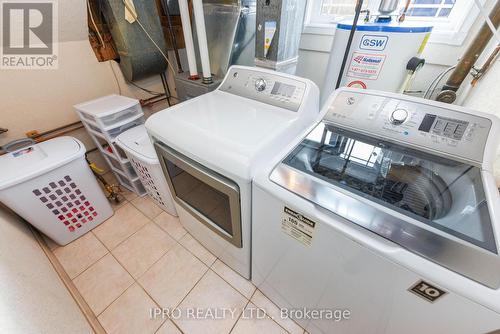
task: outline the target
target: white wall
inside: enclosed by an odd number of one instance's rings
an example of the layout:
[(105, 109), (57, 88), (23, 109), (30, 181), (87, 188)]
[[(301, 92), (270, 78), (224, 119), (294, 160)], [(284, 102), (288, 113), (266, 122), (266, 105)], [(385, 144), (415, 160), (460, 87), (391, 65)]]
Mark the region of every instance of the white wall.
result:
[(64, 333), (85, 334), (93, 332), (77, 305), (62, 282), (31, 232), (25, 223), (5, 209), (0, 206), (0, 333)]
[[(484, 22), (482, 18), (478, 16), (471, 28), (468, 35), (462, 44), (457, 46), (453, 45), (441, 44), (429, 42), (426, 47), (423, 56), (426, 60), (426, 64), (417, 74), (412, 86), (413, 90), (425, 90), (431, 81), (443, 70), (450, 66), (455, 64), (470, 43), (473, 38)], [(329, 35), (320, 34), (304, 33), (301, 40), (299, 54), (299, 62), (297, 68), (297, 75), (303, 76), (311, 79), (322, 88), (331, 45), (334, 37), (333, 33)], [(486, 0), (484, 6), (488, 13), (497, 0)]]
[[(96, 60), (87, 38), (87, 29), (85, 1), (77, 0), (59, 1), (59, 70), (0, 70), (1, 97), (0, 102), (0, 127), (9, 128), (9, 132), (0, 136), (0, 145), (14, 139), (24, 137), (26, 132), (30, 130), (44, 131), (73, 122), (78, 120), (72, 106), (77, 103), (112, 93), (118, 93), (118, 86), (112, 71), (110, 62), (100, 63)], [(304, 34), (301, 39), (297, 74), (311, 79), (322, 87), (330, 50), (334, 35)], [(414, 82), (413, 89), (424, 90), (432, 79), (442, 70), (456, 62), (482, 24), (482, 19), (478, 18), (470, 31), (469, 35), (461, 46), (453, 46), (441, 44), (428, 43), (424, 56), (428, 63), (418, 74)], [(113, 63), (123, 95), (140, 98), (149, 97), (146, 93), (126, 84), (117, 64)], [(152, 78), (138, 83), (152, 90), (161, 91), (161, 85), (158, 78)], [(485, 6), (488, 11), (494, 4), (494, 0), (487, 0)], [(84, 132), (78, 136), (90, 145), (86, 148), (92, 148), (93, 144), (86, 140)]]
[[(59, 34), (59, 68), (55, 70), (0, 70), (0, 127), (10, 129), (7, 133), (0, 135), (0, 145), (14, 139), (25, 137), (25, 133), (30, 130), (45, 131), (74, 122), (78, 120), (72, 106), (78, 103), (104, 95), (118, 92), (118, 86), (110, 66), (110, 62), (98, 63), (88, 40), (87, 17), (86, 2), (82, 0), (66, 0), (58, 2), (59, 12), (58, 18)], [(149, 96), (136, 88), (126, 84), (116, 63), (113, 61), (123, 95), (139, 98), (145, 98)], [(149, 89), (162, 92), (162, 88), (159, 76), (136, 83)]]
[[(464, 98), (462, 104), (466, 107), (495, 115), (500, 118), (500, 58), (496, 58), (498, 59), (491, 65), (489, 70), (478, 82), (476, 86), (470, 88), (464, 92)], [(500, 188), (500, 142), (497, 150), (494, 168), (494, 173), (497, 184)], [(489, 52), (492, 49), (488, 49)]]

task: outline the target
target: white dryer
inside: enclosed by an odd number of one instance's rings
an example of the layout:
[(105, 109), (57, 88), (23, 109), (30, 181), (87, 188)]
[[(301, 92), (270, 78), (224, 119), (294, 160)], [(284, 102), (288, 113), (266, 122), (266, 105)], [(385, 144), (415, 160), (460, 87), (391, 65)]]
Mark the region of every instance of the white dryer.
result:
[(233, 66), (229, 70), (222, 84), (214, 91), (182, 103), (155, 114), (147, 120), (146, 127), (153, 141), (174, 199), (181, 223), (193, 236), (225, 263), (245, 277), (250, 278), (251, 228), (251, 182), (255, 172), (306, 128), (311, 125), (319, 114), (319, 91), (316, 85), (308, 80), (264, 69), (238, 66)]
[[(252, 280), (266, 295), (283, 308), (311, 334), (320, 333), (486, 333), (500, 329), (500, 259), (499, 255), (500, 199), (492, 174), (492, 159), (499, 141), (500, 121), (493, 116), (455, 106), (385, 92), (339, 89), (331, 96), (321, 113), (322, 121), (307, 130), (254, 178), (252, 197)], [(322, 313), (306, 313), (304, 309)], [(328, 318), (328, 310), (336, 313)]]

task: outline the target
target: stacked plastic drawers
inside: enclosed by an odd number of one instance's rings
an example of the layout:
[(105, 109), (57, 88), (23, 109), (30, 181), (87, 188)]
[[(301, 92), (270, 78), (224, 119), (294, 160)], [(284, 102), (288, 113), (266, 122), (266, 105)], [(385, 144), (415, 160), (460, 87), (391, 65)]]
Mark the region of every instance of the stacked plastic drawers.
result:
[(146, 194), (146, 191), (126, 154), (120, 147), (116, 145), (116, 139), (118, 135), (127, 130), (138, 125), (144, 124), (144, 115), (142, 109), (138, 100), (118, 95), (109, 95), (93, 100), (75, 105), (76, 111), (89, 134), (108, 163), (111, 169), (119, 181), (121, 185), (141, 196)]

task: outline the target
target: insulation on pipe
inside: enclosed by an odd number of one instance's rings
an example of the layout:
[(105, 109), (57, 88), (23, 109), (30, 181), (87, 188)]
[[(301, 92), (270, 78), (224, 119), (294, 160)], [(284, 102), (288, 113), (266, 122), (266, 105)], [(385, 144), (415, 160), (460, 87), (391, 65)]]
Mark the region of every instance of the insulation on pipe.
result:
[(194, 12), (196, 28), (198, 40), (198, 45), (200, 53), (201, 62), (203, 75), (203, 83), (209, 84), (213, 82), (210, 67), (210, 63), (208, 47), (204, 15), (202, 0), (193, 0), (193, 12)]
[(192, 31), (188, 6), (187, 0), (178, 0), (179, 8), (182, 24), (183, 32), (185, 43), (189, 70), (190, 74), (189, 79), (199, 79), (198, 72), (196, 63), (196, 59), (193, 40)]

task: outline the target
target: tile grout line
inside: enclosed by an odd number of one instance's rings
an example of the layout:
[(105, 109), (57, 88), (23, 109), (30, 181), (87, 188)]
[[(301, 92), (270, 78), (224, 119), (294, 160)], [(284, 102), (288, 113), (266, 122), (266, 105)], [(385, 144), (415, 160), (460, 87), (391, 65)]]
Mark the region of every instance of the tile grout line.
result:
[(175, 247), (176, 247), (178, 243), (180, 246), (183, 246), (179, 243), (174, 239), (175, 243), (172, 247), (171, 247), (155, 261), (141, 274), (137, 277), (137, 279), (133, 278), (137, 281), (138, 281), (155, 265), (163, 258)]
[[(149, 295), (140, 284), (137, 279), (135, 279), (132, 275), (121, 263), (114, 255), (109, 248), (105, 245), (104, 245), (111, 255), (115, 260), (127, 273), (132, 279), (134, 282), (130, 285), (116, 298), (102, 311), (97, 315), (95, 316), (97, 317), (103, 313), (104, 311), (108, 309), (111, 304), (112, 304), (124, 294), (130, 287), (136, 283), (153, 301), (159, 308), (161, 306), (150, 296)], [(160, 259), (170, 250), (169, 248), (166, 253), (161, 256)], [(131, 237), (133, 234), (131, 236), (124, 240), (124, 241)], [(149, 266), (148, 271), (150, 267)]]
[[(249, 300), (251, 299), (257, 289), (257, 287), (250, 282), (255, 288), (250, 297), (250, 298), (247, 297), (242, 293), (234, 286), (227, 280), (219, 274), (214, 270), (212, 269), (213, 265), (212, 263), (212, 266), (208, 268), (213, 272), (231, 287), (235, 290), (246, 299)], [(235, 272), (237, 274), (244, 279), (246, 279), (243, 277)], [(218, 257), (217, 259), (218, 260), (214, 261), (214, 265), (216, 261), (219, 260)], [(223, 263), (222, 260), (221, 262)]]
[[(261, 307), (252, 302), (252, 299), (255, 295), (257, 291), (257, 290), (264, 296), (274, 305), (279, 308), (279, 307), (266, 296), (256, 287), (256, 288), (251, 297), (249, 300), (249, 303), (251, 303), (257, 307), (259, 309), (263, 310), (265, 313), (267, 318), (268, 318), (272, 321), (287, 333), (289, 334), (291, 333), (273, 318), (275, 317), (271, 317), (268, 313), (267, 310), (265, 310)], [(298, 326), (302, 329), (303, 329), (302, 334), (304, 334), (305, 331), (301, 326)]]
[(240, 321), (241, 317), (246, 309), (250, 302), (250, 301), (248, 298), (247, 301), (243, 308), (242, 312), (240, 314), (237, 319), (232, 326), (229, 331), (228, 334), (232, 334), (231, 333), (234, 329), (238, 323)]
[[(138, 232), (148, 224), (150, 222), (147, 222), (137, 230), (120, 242), (115, 246), (112, 248), (114, 249), (116, 248), (127, 240)], [(101, 240), (96, 233), (95, 234), (93, 230), (89, 231), (92, 232), (94, 235), (105, 247), (111, 254), (111, 251), (107, 245), (105, 245), (104, 241)], [(128, 203), (130, 204), (136, 209), (145, 217), (151, 222), (155, 223), (154, 222), (138, 209), (130, 202)], [(121, 206), (121, 207), (117, 209), (121, 209), (125, 206)], [(101, 223), (104, 224), (105, 222)]]
[[(133, 283), (128, 286), (121, 294), (110, 302), (110, 304), (105, 307), (104, 310), (99, 313), (96, 317), (97, 318), (103, 313), (118, 299), (132, 286), (136, 283), (141, 288), (144, 292), (144, 290), (137, 280), (132, 275), (121, 263), (114, 255), (110, 249), (95, 235), (98, 240), (102, 242), (104, 246), (108, 251), (108, 252), (120, 266), (132, 279)], [(146, 224), (144, 224), (144, 226), (139, 229), (131, 235), (124, 240), (125, 241), (127, 240), (133, 235), (143, 228)], [(158, 307), (160, 307), (159, 306), (153, 298), (146, 293), (153, 301)], [(121, 243), (120, 243), (114, 248), (118, 247)], [(161, 327), (163, 323), (159, 326)]]
[(137, 206), (132, 202), (138, 198), (144, 198), (142, 197), (137, 197), (135, 198), (131, 201), (129, 201), (130, 203), (131, 204), (144, 215), (149, 219), (152, 221), (158, 217), (161, 213), (166, 212), (166, 211), (159, 207), (148, 194), (144, 195), (146, 196), (151, 200), (153, 204), (161, 210), (161, 212), (152, 218), (151, 218)]
[(207, 269), (203, 274), (196, 282), (193, 286), (185, 295), (181, 300), (174, 308), (178, 308), (186, 298), (199, 283), (207, 274), (210, 270), (210, 268), (209, 267), (205, 265), (207, 268)]
[[(266, 312), (266, 316), (271, 320), (275, 322), (276, 324), (288, 333), (291, 333), (288, 330), (272, 317), (268, 314), (267, 310), (265, 310), (261, 307), (251, 301), (251, 298), (250, 300), (254, 305), (260, 309), (262, 309)], [(281, 309), (281, 308), (265, 295), (260, 289), (259, 290), (257, 287), (252, 296), (252, 299), (257, 291), (257, 290), (266, 298), (268, 299), (270, 303), (276, 307), (276, 308)], [(306, 333), (305, 332), (305, 329), (292, 319), (290, 318), (286, 318), (289, 319), (291, 321), (301, 329), (302, 329), (302, 334)]]
[(129, 273), (127, 269), (123, 267), (123, 265), (119, 262), (106, 245), (104, 245), (108, 251), (109, 253), (113, 258), (128, 275), (132, 278), (133, 282), (133, 283), (126, 287), (123, 292), (109, 303), (100, 313), (96, 315), (96, 317), (100, 316), (102, 313), (108, 309), (110, 305), (111, 305), (127, 291), (135, 282), (135, 280), (133, 276)]
[(101, 245), (105, 248), (107, 252), (102, 256), (93, 262), (81, 272), (76, 275), (76, 276), (72, 278), (70, 277), (73, 282), (77, 277), (81, 276), (84, 272), (86, 272), (91, 267), (102, 259), (111, 252), (108, 249), (98, 237), (94, 234), (92, 230), (86, 233), (91, 233)]
[[(179, 307), (186, 298), (194, 289), (199, 283), (207, 274), (210, 270), (209, 266), (204, 265), (208, 268), (207, 269), (203, 274), (197, 281), (193, 286), (185, 295), (181, 300), (174, 308), (174, 309)], [(179, 326), (175, 321), (175, 319), (171, 319), (172, 323), (173, 323), (178, 327), (180, 328), (180, 324)], [(180, 331), (184, 333), (182, 330)]]
[[(107, 251), (108, 252), (95, 261), (88, 267), (72, 279), (70, 278), (71, 283), (74, 284), (72, 281), (85, 272), (91, 267), (98, 262), (103, 258), (109, 254), (113, 257), (113, 258), (132, 279), (133, 281), (130, 285), (125, 288), (123, 292), (109, 303), (102, 311), (97, 314), (89, 307), (89, 309), (98, 321), (100, 326), (104, 329), (100, 323), (98, 317), (102, 314), (132, 286), (135, 284), (150, 298), (157, 307), (162, 308), (156, 301), (142, 286), (138, 281), (123, 265), (114, 255), (111, 250), (92, 230), (88, 232), (90, 232)], [(125, 203), (118, 209), (122, 208), (125, 204), (130, 204), (145, 216), (149, 221), (136, 231), (114, 247), (113, 249), (117, 248), (120, 245), (138, 232), (143, 228), (150, 222), (156, 224), (154, 221), (147, 216), (138, 208), (125, 198)], [(146, 270), (143, 274), (149, 270), (153, 265), (166, 255), (171, 248), (175, 247), (175, 245), (169, 249), (153, 264)], [(161, 327), (168, 319), (162, 321), (155, 332), (157, 332)], [(160, 228), (163, 232), (170, 236), (168, 232), (164, 231)], [(174, 243), (178, 243), (173, 237), (171, 238), (176, 242)], [(66, 270), (63, 266), (64, 272), (66, 272)], [(49, 251), (54, 254), (52, 250)], [(87, 304), (85, 300), (85, 304)]]
[(177, 328), (177, 329), (181, 334), (185, 334), (185, 332), (181, 330), (181, 328), (172, 320), (168, 318), (167, 319), (167, 320), (163, 322), (161, 326), (155, 331), (155, 334), (157, 334), (161, 327), (162, 326), (169, 321), (173, 324), (173, 326)]
[[(133, 281), (134, 282), (130, 285), (118, 296), (97, 315), (95, 315), (95, 316), (99, 322), (98, 317), (102, 314), (116, 301), (122, 296), (135, 284), (149, 297), (158, 308), (162, 308), (161, 307), (153, 297), (149, 295), (149, 294), (142, 286), (131, 274), (118, 260), (110, 250), (109, 253), (125, 271), (129, 274)], [(155, 332), (156, 333), (166, 321), (167, 320), (163, 320), (158, 327)], [(166, 251), (168, 252), (170, 249)], [(160, 257), (161, 258), (164, 256)]]
[[(149, 221), (140, 228), (114, 247), (113, 249), (115, 249), (133, 236), (145, 227), (148, 223), (153, 223), (174, 240), (175, 244), (164, 253), (139, 276), (135, 278), (114, 255), (111, 249), (106, 246), (102, 240), (92, 231), (90, 231), (108, 252), (94, 262), (70, 281), (72, 281), (85, 272), (96, 263), (109, 254), (110, 254), (116, 262), (129, 274), (133, 281), (130, 285), (126, 287), (124, 291), (117, 297), (102, 311), (98, 314), (96, 314), (92, 311), (97, 319), (102, 314), (118, 299), (136, 283), (146, 295), (160, 308), (162, 308), (158, 303), (145, 289), (140, 283), (139, 280), (141, 278), (172, 249), (178, 244), (184, 249), (201, 262), (207, 269), (203, 274), (175, 307), (179, 307), (186, 298), (199, 283), (209, 272), (213, 273), (227, 284), (245, 299), (246, 302), (238, 318), (233, 325), (228, 333), (231, 333), (241, 317), (244, 311), (252, 301), (251, 300), (255, 294), (258, 288), (250, 282), (255, 288), (252, 294), (249, 298), (244, 295), (237, 288), (218, 273), (213, 268), (216, 262), (221, 260), (213, 254), (201, 244), (199, 245), (206, 251), (216, 258), (209, 266), (198, 256), (179, 241), (189, 234), (188, 230), (178, 241), (177, 239), (167, 231), (162, 228), (154, 220), (163, 213), (161, 212), (153, 218), (150, 218), (142, 211), (130, 201), (125, 199), (125, 203), (119, 208), (121, 208), (128, 203), (131, 205), (144, 215)], [(155, 333), (169, 320), (173, 323), (175, 327), (184, 333), (177, 323), (172, 319), (167, 318), (160, 324)], [(265, 312), (267, 317), (288, 333), (288, 331)], [(247, 279), (243, 277), (236, 272), (234, 273), (246, 280)], [(192, 235), (190, 236), (199, 243)], [(277, 306), (274, 302), (273, 305)]]
[[(218, 259), (219, 261), (221, 260), (217, 257), (202, 245), (200, 244), (205, 250), (215, 257), (215, 259), (211, 265), (209, 266), (205, 263), (198, 257), (180, 242), (179, 243), (180, 239), (179, 238), (178, 244), (187, 251), (199, 261), (207, 267), (208, 269), (204, 274), (202, 277), (205, 276), (206, 272), (211, 271), (215, 274), (225, 282), (232, 288), (247, 300), (251, 300), (249, 298), (242, 294), (239, 290), (223, 277), (214, 270), (212, 268)], [(153, 266), (158, 262), (171, 250), (169, 249), (166, 253), (146, 270), (137, 280), (138, 280)], [(252, 297), (257, 289), (254, 284), (255, 288), (253, 292), (251, 297)], [(187, 296), (191, 291), (194, 287), (193, 285), (193, 288), (185, 295)], [(198, 284), (199, 280), (195, 283), (195, 287)], [(242, 278), (245, 279), (245, 278), (235, 272), (238, 275)], [(183, 298), (179, 304), (177, 306), (185, 299)], [(186, 232), (186, 234), (189, 234), (189, 232)], [(230, 267), (229, 268), (232, 270)]]
[[(135, 281), (129, 286), (116, 298), (101, 312), (96, 317), (96, 318), (103, 313), (118, 299), (133, 285), (136, 284), (153, 302), (157, 307), (161, 309), (162, 307), (148, 292), (141, 284), (139, 281), (140, 278), (165, 256), (172, 249), (178, 244), (184, 248), (179, 242), (172, 237), (175, 242), (174, 246), (170, 248), (156, 261), (152, 265), (147, 268), (145, 272), (140, 275), (136, 280), (131, 274), (112, 253), (107, 247), (108, 246), (104, 245), (109, 252), (113, 257), (119, 264), (132, 278)], [(200, 278), (195, 284), (191, 290), (187, 293), (181, 301), (176, 307), (177, 307), (198, 283), (202, 279)], [(156, 333), (166, 321), (170, 320), (177, 327), (173, 320), (169, 319), (165, 319), (158, 328), (155, 332)], [(134, 234), (138, 232), (142, 227), (126, 239), (123, 242), (127, 240)], [(206, 264), (207, 270), (202, 276), (203, 277), (210, 268)], [(168, 234), (168, 232), (164, 231), (160, 228), (163, 232)], [(151, 221), (156, 224), (155, 222), (148, 218)], [(200, 259), (199, 261), (204, 264)], [(185, 333), (182, 331), (181, 329), (181, 333)], [(119, 246), (117, 245), (115, 248)]]
[[(205, 263), (178, 241), (174, 241), (178, 244), (208, 268), (203, 274), (175, 307), (178, 308), (186, 298), (205, 276), (210, 272), (214, 273), (216, 275), (242, 296), (246, 301), (246, 303), (242, 310), (238, 318), (228, 333), (231, 333), (249, 303), (253, 303), (251, 300), (258, 289), (256, 286), (252, 294), (249, 298), (244, 295), (235, 287), (223, 277), (211, 268), (215, 265), (216, 260), (221, 260), (211, 253), (216, 259), (209, 268)], [(101, 259), (110, 254), (131, 277), (134, 282), (127, 286), (123, 292), (111, 302), (104, 310), (97, 314), (92, 311), (97, 319), (103, 313), (132, 286), (136, 283), (147, 296), (160, 308), (163, 308), (158, 303), (145, 289), (140, 283), (139, 280), (147, 271), (164, 257), (175, 245), (169, 249), (142, 274), (136, 279), (132, 275), (121, 263), (107, 247), (104, 243), (103, 246), (109, 251), (105, 255), (91, 265), (81, 273), (77, 277), (87, 270)], [(184, 333), (177, 323), (172, 319), (166, 318), (160, 325), (155, 333), (169, 320), (183, 333)], [(266, 316), (286, 332), (290, 333), (273, 318), (266, 312)], [(122, 242), (122, 243), (127, 240), (144, 227), (141, 228)], [(277, 307), (278, 306), (271, 301), (271, 303)], [(242, 276), (235, 272), (238, 275), (244, 279)], [(259, 309), (262, 308), (256, 305)], [(102, 243), (100, 239), (97, 240)]]
[(52, 250), (49, 249), (46, 242), (39, 231), (34, 228), (29, 224), (27, 224), (35, 239), (53, 267), (55, 272), (66, 288), (68, 292), (73, 299), (91, 328), (97, 334), (106, 333), (103, 327), (88, 304), (74, 284), (72, 280), (67, 273), (66, 270), (59, 261), (59, 260), (55, 255)]
[[(229, 331), (228, 334), (230, 334), (232, 330), (240, 318), (244, 311), (246, 307), (250, 301), (250, 299), (245, 296), (234, 287), (222, 277), (214, 271), (209, 267), (205, 265), (208, 269), (185, 295), (182, 299), (174, 308), (178, 308), (187, 297), (192, 291), (207, 274), (207, 273), (211, 272), (213, 273), (220, 278), (227, 284), (243, 297), (246, 301), (245, 305), (242, 310), (242, 311), (238, 317), (238, 318)], [(175, 319), (169, 319), (173, 323), (180, 329), (178, 325), (175, 321)], [(252, 297), (255, 292), (255, 290), (252, 294)], [(180, 332), (184, 333), (182, 330)], [(204, 263), (200, 260), (200, 262)], [(181, 246), (183, 246), (182, 243)]]
[[(186, 232), (186, 234), (180, 239), (179, 240), (179, 244), (186, 250), (196, 258), (208, 267), (211, 268), (218, 258), (218, 257), (211, 252), (205, 247), (188, 232)], [(181, 243), (180, 240), (184, 238), (188, 234), (198, 243), (209, 253), (216, 258), (215, 259), (210, 265), (208, 265), (198, 256), (196, 254)]]
[(101, 260), (109, 254), (111, 253), (109, 252), (106, 247), (106, 251), (107, 251), (103, 256), (99, 257), (96, 261), (91, 264), (81, 272), (76, 275), (76, 276), (72, 278), (71, 277), (69, 278), (73, 281), (79, 277), (84, 273), (88, 271), (92, 266)]
[[(178, 240), (170, 233), (163, 228), (154, 220), (152, 220), (154, 224), (156, 224), (159, 228), (170, 236), (176, 241), (179, 242), (188, 232), (182, 227), (185, 231), (185, 232)], [(155, 218), (155, 219), (159, 217), (161, 214)], [(178, 217), (174, 217), (177, 218), (178, 220)]]

